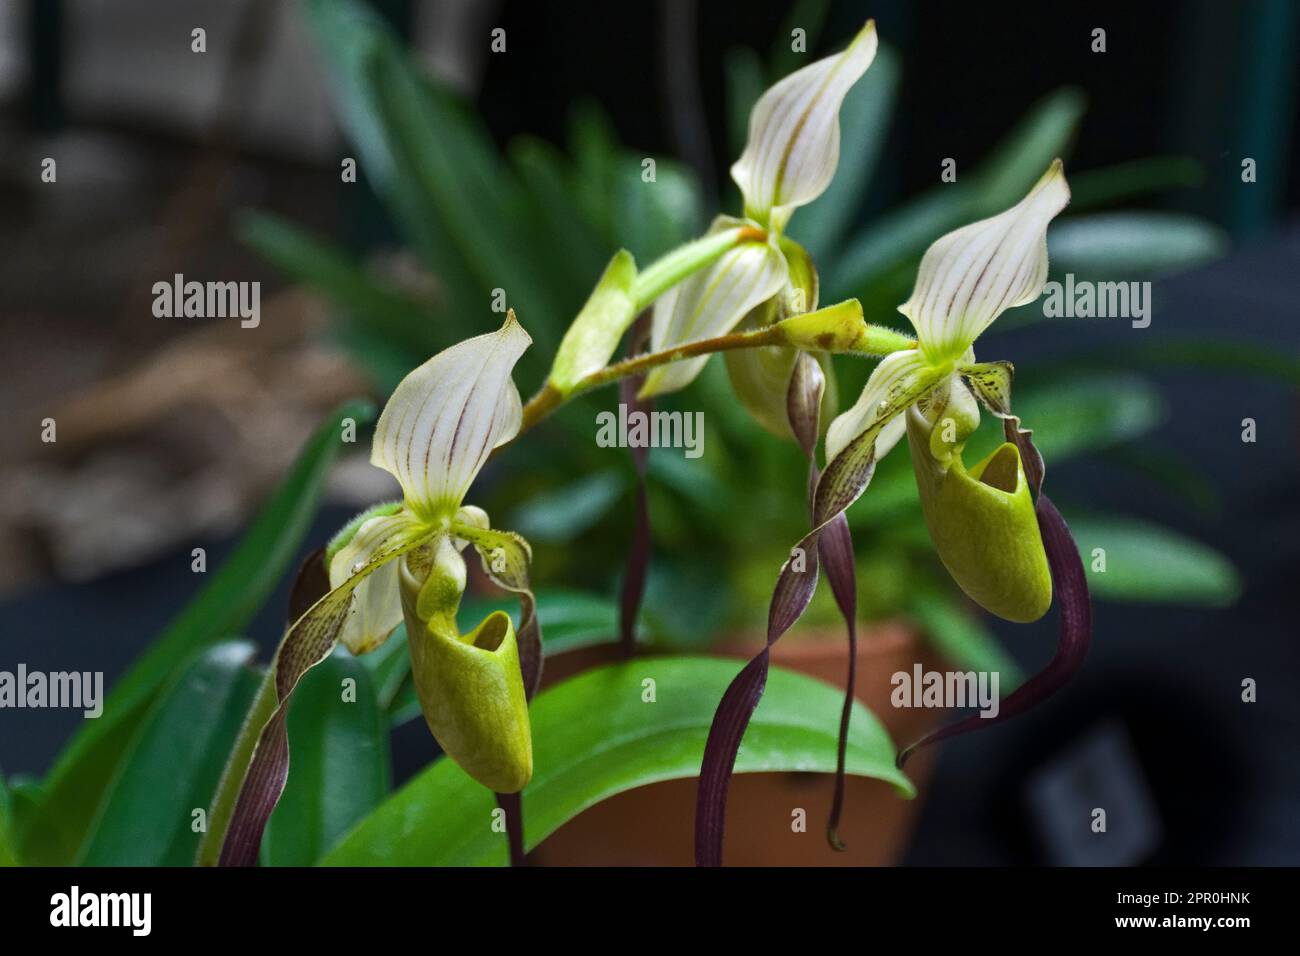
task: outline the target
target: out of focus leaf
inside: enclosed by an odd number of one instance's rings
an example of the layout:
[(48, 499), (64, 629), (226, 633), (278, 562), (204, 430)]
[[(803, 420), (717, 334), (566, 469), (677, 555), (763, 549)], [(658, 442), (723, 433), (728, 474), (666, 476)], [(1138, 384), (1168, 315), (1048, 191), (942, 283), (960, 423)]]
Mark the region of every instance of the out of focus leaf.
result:
[(678, 164), (662, 158), (656, 160), (654, 183), (642, 182), (641, 158), (625, 152), (614, 192), (613, 216), (623, 236), (623, 245), (632, 252), (637, 262), (649, 263), (695, 236), (702, 226), (700, 211), (700, 193), (694, 175)]
[(509, 154), (530, 194), (549, 233), (549, 240), (537, 250), (544, 255), (553, 255), (556, 264), (578, 291), (588, 291), (601, 273), (612, 252), (607, 241), (577, 212), (571, 193), (571, 173), (566, 160), (555, 147), (539, 139), (525, 136), (517, 138), (510, 144)]
[(508, 525), (531, 541), (561, 543), (570, 541), (596, 524), (622, 496), (627, 484), (622, 472), (612, 469), (592, 473), (558, 489), (536, 496), (513, 511)]
[(1087, 105), (1086, 97), (1077, 88), (1065, 87), (1053, 92), (1035, 104), (996, 148), (982, 160), (976, 174), (977, 196), (974, 202), (980, 217), (991, 215), (1018, 201), (1042, 175), (1054, 159), (1067, 155)]
[(905, 297), (915, 273), (915, 265), (927, 246), (943, 234), (969, 222), (1002, 211), (1021, 199), (1054, 159), (1067, 154), (1086, 102), (1079, 91), (1066, 87), (1049, 95), (1034, 107), (975, 170), (963, 176), (959, 170), (957, 182), (937, 186), (882, 217), (848, 241), (846, 249), (827, 272), (827, 298), (832, 300), (853, 295), (861, 296), (869, 321), (883, 321), (889, 317), (884, 314)]
[(32, 865), (34, 860), (70, 859), (72, 851), (64, 846), (64, 836), (46, 820), (43, 809), (47, 799), (45, 791), (39, 782), (25, 775), (11, 778), (8, 782), (9, 822), (13, 854), (21, 865)]
[[(1034, 440), (1051, 467), (1072, 457), (1121, 443), (1143, 435), (1159, 424), (1165, 416), (1165, 405), (1157, 390), (1139, 377), (1119, 373), (1109, 373), (1023, 388), (1015, 397), (1013, 406), (1025, 425), (1034, 430)], [(986, 415), (980, 429), (968, 444), (964, 457), (970, 462), (979, 461), (1003, 440), (1001, 423)]]
[(575, 162), (576, 174), (571, 184), (574, 199), (589, 221), (599, 229), (609, 245), (611, 251), (621, 245), (621, 231), (614, 219), (613, 193), (620, 148), (608, 118), (596, 104), (588, 102), (577, 105), (570, 115), (569, 150)]
[(342, 423), (349, 418), (360, 427), (373, 419), (374, 407), (366, 401), (341, 404), (322, 424), (234, 550), (201, 591), (108, 694), (101, 718), (86, 721), (56, 761), (46, 781), (45, 824), (38, 832), (57, 831), (59, 840), (42, 839), (42, 846), (54, 856), (19, 851), (27, 862), (45, 865), (70, 863), (79, 853), (107, 789), (151, 702), (176, 668), (202, 648), (242, 629), (298, 558), (302, 542), (315, 514), (328, 470), (342, 446)]
[(999, 692), (1005, 694), (1016, 688), (1025, 679), (1022, 671), (975, 615), (957, 606), (950, 597), (936, 589), (919, 588), (913, 591), (909, 598), (907, 610), (920, 626), (925, 637), (956, 669), (999, 674)]
[(128, 753), (123, 759), (79, 863), (89, 866), (185, 866), (191, 863), (206, 822), (196, 831), (196, 810), (206, 814), (229, 751), (259, 683), (259, 674), (248, 666), (256, 648), (249, 642), (229, 642), (212, 647), (187, 666), (145, 717)]
[(755, 51), (747, 47), (738, 47), (727, 51), (724, 58), (724, 70), (727, 94), (727, 122), (730, 156), (737, 157), (741, 154), (746, 144), (751, 110), (764, 90), (763, 68), (760, 58)]
[(796, 213), (794, 234), (816, 261), (831, 261), (848, 225), (861, 207), (884, 146), (901, 76), (901, 61), (893, 49), (882, 43), (870, 68), (846, 96), (840, 112), (841, 132), (840, 161), (831, 184), (819, 198)]
[(341, 249), (331, 243), (309, 235), (287, 221), (273, 215), (257, 212), (244, 212), (236, 222), (236, 234), (266, 260), (292, 278), (323, 294), (347, 312), (352, 322), (374, 326), (386, 337), (418, 355), (428, 355), (450, 344), (453, 330), (437, 325), (431, 303), (422, 303), (407, 295), (379, 284)]
[(1052, 227), (1048, 234), (1049, 256), (1053, 274), (1056, 278), (1072, 272), (1076, 279), (1118, 281), (1151, 278), (1200, 265), (1220, 257), (1229, 245), (1224, 231), (1199, 218), (1183, 214), (1159, 212), (1118, 212), (1067, 218)]
[[(1203, 371), (1219, 375), (1237, 374), (1250, 378), (1267, 379), (1293, 386), (1300, 385), (1300, 359), (1270, 343), (1190, 335), (1169, 334), (1150, 342), (1134, 342), (1125, 346), (1123, 359), (1126, 366), (1132, 368), (1162, 368), (1188, 372)], [(1085, 374), (1091, 370), (1115, 366), (1114, 347), (1099, 347), (1095, 349), (1078, 349), (1056, 359), (1040, 359), (1033, 364), (1033, 376), (1037, 379)]]
[(1235, 602), (1241, 587), (1240, 577), (1228, 559), (1208, 546), (1165, 528), (1124, 518), (1101, 517), (1072, 519), (1071, 526), (1087, 571), (1090, 590), (1097, 599), (1142, 603), (1173, 603), (1194, 606), (1223, 607)]
[[(586, 808), (620, 792), (657, 781), (694, 776), (699, 772), (704, 744), (719, 697), (738, 669), (736, 661), (694, 657), (663, 657), (597, 668), (542, 692), (531, 705), (535, 774), (522, 796), (526, 835), (531, 848)], [(503, 865), (507, 859), (505, 836), (488, 825), (494, 805), (493, 796), (445, 758), (415, 778), (358, 825), (323, 861), (328, 865)], [(832, 686), (773, 667), (765, 698), (755, 713), (736, 764), (736, 772), (775, 771), (828, 772), (833, 771), (841, 692)], [(914, 792), (909, 780), (894, 768), (895, 749), (887, 733), (871, 713), (859, 704), (853, 710), (847, 757), (848, 773), (889, 781), (906, 797)], [(645, 679), (655, 680), (655, 704), (643, 702)]]
[(1144, 443), (1134, 442), (1105, 450), (1105, 459), (1119, 463), (1151, 479), (1153, 490), (1158, 488), (1162, 493), (1180, 495), (1191, 507), (1206, 513), (1219, 512), (1223, 498), (1213, 483), (1198, 470), (1195, 464), (1182, 455)]
[(13, 830), (13, 817), (8, 786), (1, 770), (0, 773), (0, 867), (18, 866), (18, 860), (16, 846), (17, 842)]
[(373, 10), (349, 0), (307, 0), (304, 6), (329, 68), (328, 73), (338, 105), (342, 124), (357, 154), (359, 172), (372, 186), (398, 227), (447, 289), (455, 315), (466, 305), (465, 292), (474, 287), (463, 261), (449, 245), (438, 213), (411, 170), (411, 160), (385, 125), (373, 69), (381, 56), (391, 61), (404, 55), (392, 33)]
[[(796, 0), (790, 6), (782, 25), (775, 35), (769, 56), (769, 83), (775, 83), (797, 69), (807, 64), (811, 58), (809, 51), (813, 50), (822, 31), (830, 7), (829, 0)], [(804, 51), (794, 51), (793, 32), (796, 28), (804, 32)]]
[(309, 673), (295, 692), (287, 723), (293, 761), (286, 788), (269, 822), (262, 846), (262, 861), (269, 866), (304, 866), (314, 864), (339, 838), (383, 800), (390, 788), (387, 718), (380, 712), (369, 672), (357, 658), (339, 650)]
[(439, 217), (480, 289), (504, 289), (508, 303), (519, 307), (520, 315), (542, 352), (558, 339), (557, 319), (559, 312), (548, 285), (535, 273), (534, 259), (523, 246), (515, 214), (522, 216), (525, 204), (519, 188), (492, 150), (475, 142), (480, 133), (447, 94), (418, 80), (405, 56), (382, 46), (372, 65), (381, 122), (403, 160), (402, 173), (416, 182)]
[(1070, 176), (1071, 196), (1070, 211), (1075, 213), (1117, 204), (1136, 197), (1173, 189), (1199, 186), (1204, 180), (1204, 170), (1198, 162), (1187, 157), (1168, 156), (1142, 158), (1097, 169), (1075, 173)]

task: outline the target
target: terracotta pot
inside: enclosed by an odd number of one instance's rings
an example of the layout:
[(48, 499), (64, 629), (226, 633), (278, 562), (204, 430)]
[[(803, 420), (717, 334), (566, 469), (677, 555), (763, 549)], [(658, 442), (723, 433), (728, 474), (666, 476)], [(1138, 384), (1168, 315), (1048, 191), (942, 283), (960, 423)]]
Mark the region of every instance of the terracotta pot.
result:
[[(733, 779), (728, 800), (725, 863), (743, 866), (840, 866), (889, 865), (899, 860), (915, 822), (932, 766), (932, 755), (924, 751), (908, 762), (908, 774), (919, 789), (916, 800), (903, 799), (885, 782), (859, 777), (848, 777), (840, 834), (849, 849), (837, 853), (828, 846), (823, 832), (832, 797), (833, 777), (826, 774), (794, 773), (737, 774)], [(558, 830), (530, 855), (530, 863), (546, 866), (692, 866), (696, 780), (684, 779), (658, 783), (621, 793), (589, 809)], [(856, 696), (882, 721), (897, 745), (909, 744), (943, 719), (942, 711), (894, 708), (890, 702), (890, 675), (919, 663), (927, 670), (941, 669), (944, 664), (916, 632), (901, 622), (883, 622), (862, 630), (859, 641)], [(843, 632), (789, 634), (773, 648), (773, 663), (843, 688), (846, 666)], [(546, 683), (553, 683), (617, 656), (616, 648), (604, 646), (558, 656), (547, 663)], [(748, 659), (762, 639), (724, 643), (718, 652)], [(806, 810), (807, 832), (793, 832), (791, 822), (796, 807)]]

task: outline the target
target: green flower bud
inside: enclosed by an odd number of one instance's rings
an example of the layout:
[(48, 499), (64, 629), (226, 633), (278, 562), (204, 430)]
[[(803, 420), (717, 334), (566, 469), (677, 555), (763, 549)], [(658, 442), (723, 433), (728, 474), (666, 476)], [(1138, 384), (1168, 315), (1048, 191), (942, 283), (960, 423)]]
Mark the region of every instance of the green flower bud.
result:
[[(953, 388), (953, 398), (931, 423), (915, 406), (907, 414), (909, 441), (921, 503), (930, 536), (945, 567), (966, 594), (985, 609), (1011, 622), (1026, 623), (1042, 617), (1051, 605), (1052, 583), (1031, 494), (1016, 445), (1007, 442), (968, 471), (961, 459), (961, 444), (973, 429), (961, 397), (965, 387)], [(946, 419), (956, 431), (955, 437), (940, 434)]]
[(442, 536), (430, 547), (432, 552), (402, 561), (400, 588), (417, 697), (429, 728), (443, 750), (475, 780), (499, 794), (521, 791), (532, 775), (531, 729), (515, 633), (510, 617), (501, 611), (492, 613), (469, 634), (460, 635), (454, 621), (466, 580), (465, 562), (448, 536)]
[(630, 253), (621, 249), (611, 260), (584, 306), (567, 331), (556, 354), (548, 383), (562, 395), (568, 395), (584, 376), (602, 368), (613, 355), (623, 334), (636, 317), (637, 305), (634, 288), (637, 277), (636, 265)]

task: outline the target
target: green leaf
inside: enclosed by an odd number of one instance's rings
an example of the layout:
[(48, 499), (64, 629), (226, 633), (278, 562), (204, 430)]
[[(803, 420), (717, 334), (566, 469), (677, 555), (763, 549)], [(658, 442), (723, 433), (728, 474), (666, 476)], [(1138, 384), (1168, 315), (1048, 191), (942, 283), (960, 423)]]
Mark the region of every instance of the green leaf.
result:
[(307, 234), (291, 223), (277, 216), (244, 210), (235, 221), (235, 234), (269, 262), (290, 277), (323, 294), (348, 314), (350, 323), (372, 326), (400, 346), (420, 356), (431, 354), (451, 343), (451, 330), (438, 325), (432, 302), (419, 301), (405, 293), (386, 287), (375, 280), (343, 250), (332, 243)]
[(58, 758), (46, 781), (46, 826), (60, 834), (58, 850), (54, 841), (42, 840), (46, 852), (34, 857), (24, 850), (23, 858), (37, 864), (68, 864), (80, 852), (109, 783), (152, 701), (176, 668), (202, 648), (243, 628), (295, 562), (314, 516), (330, 465), (342, 447), (341, 430), (343, 421), (350, 418), (360, 426), (372, 421), (375, 408), (368, 402), (348, 402), (333, 411), (317, 431), (231, 555), (203, 588), (110, 692), (101, 718), (86, 721)]
[(538, 252), (549, 257), (575, 290), (587, 290), (604, 267), (610, 251), (596, 229), (580, 215), (572, 195), (572, 170), (566, 158), (550, 143), (528, 136), (521, 136), (512, 141), (507, 152), (525, 185), (550, 238)]
[[(769, 75), (774, 83), (810, 62), (813, 58), (807, 51), (812, 50), (816, 45), (829, 12), (829, 0), (796, 0), (790, 6), (783, 23), (776, 33), (769, 54)], [(803, 30), (805, 44), (803, 53), (793, 49), (793, 31), (797, 28)]]
[(366, 6), (342, 0), (310, 0), (304, 6), (325, 59), (343, 127), (357, 155), (359, 170), (382, 200), (395, 223), (433, 271), (441, 279), (457, 314), (467, 290), (473, 288), (464, 264), (447, 243), (441, 221), (416, 178), (410, 174), (410, 158), (401, 151), (379, 108), (379, 93), (373, 73), (375, 62), (381, 57), (393, 58), (403, 56), (398, 42), (379, 17)]
[(793, 234), (817, 261), (830, 261), (839, 246), (845, 229), (861, 208), (885, 143), (901, 77), (901, 59), (891, 47), (881, 44), (870, 68), (846, 96), (840, 112), (841, 132), (840, 157), (835, 176), (827, 190), (809, 206), (796, 212)]
[(758, 54), (749, 47), (737, 47), (727, 51), (724, 57), (728, 140), (731, 156), (738, 157), (746, 146), (751, 110), (764, 90), (763, 67)]
[(1233, 604), (1241, 591), (1240, 575), (1226, 557), (1206, 545), (1159, 526), (1117, 517), (1071, 519), (1071, 527), (1078, 544), (1092, 594), (1098, 599), (1129, 602), (1221, 607)]
[(13, 816), (9, 791), (2, 769), (0, 772), (0, 867), (18, 866), (18, 861)]
[(202, 832), (193, 830), (195, 810), (207, 811), (228, 752), (259, 683), (259, 674), (248, 666), (256, 650), (250, 642), (227, 642), (208, 649), (183, 671), (148, 712), (110, 788), (80, 862), (89, 866), (183, 866), (191, 863)]
[(529, 502), (515, 509), (507, 525), (530, 540), (552, 543), (564, 543), (572, 540), (595, 525), (621, 497), (626, 487), (626, 482), (622, 473), (612, 468), (587, 475), (559, 489), (533, 497)]
[(650, 186), (641, 179), (643, 158), (623, 151), (613, 194), (613, 213), (621, 241), (633, 254), (637, 262), (649, 263), (691, 239), (702, 225), (700, 191), (695, 177), (686, 167), (662, 157), (655, 159), (655, 181)]
[[(541, 693), (533, 702), (534, 774), (522, 797), (526, 837), (530, 848), (585, 809), (617, 793), (657, 781), (696, 776), (717, 701), (741, 665), (735, 660), (685, 657), (649, 658), (595, 669)], [(445, 758), (423, 772), (360, 823), (324, 861), (328, 865), (498, 865), (506, 862), (505, 836), (493, 830), (494, 797)], [(777, 771), (831, 772), (834, 768), (841, 690), (775, 667), (737, 759), (736, 772)], [(910, 783), (894, 766), (895, 749), (886, 731), (868, 710), (856, 704), (849, 738), (847, 771), (891, 782), (906, 797), (915, 793)], [(643, 702), (646, 679), (654, 679), (655, 702)]]
[(70, 851), (65, 847), (63, 834), (44, 818), (46, 794), (41, 784), (27, 776), (11, 778), (8, 783), (8, 792), (11, 834), (14, 854), (23, 865), (31, 865), (35, 860), (58, 859), (70, 859)]
[(1172, 189), (1200, 186), (1205, 179), (1203, 167), (1192, 158), (1173, 156), (1158, 156), (1143, 158), (1070, 175), (1072, 199), (1070, 209), (1074, 213), (1114, 205), (1137, 197)]
[(263, 864), (280, 866), (313, 865), (346, 832), (383, 800), (390, 790), (387, 719), (380, 713), (371, 676), (360, 660), (338, 650), (305, 677), (295, 692), (287, 720), (292, 759), (287, 786), (268, 824), (262, 850)]
[(1018, 201), (1041, 176), (1054, 159), (1067, 155), (1087, 105), (1086, 96), (1076, 88), (1066, 87), (1054, 91), (1035, 104), (998, 146), (981, 163), (976, 175), (978, 183), (976, 204), (981, 216), (991, 215)]
[(1160, 212), (1118, 212), (1068, 218), (1053, 226), (1048, 235), (1049, 256), (1054, 277), (1073, 273), (1076, 279), (1099, 279), (1113, 282), (1157, 277), (1206, 263), (1222, 256), (1228, 247), (1228, 238), (1222, 230), (1194, 216)]
[(846, 249), (827, 272), (827, 298), (834, 300), (855, 295), (861, 298), (869, 321), (879, 321), (905, 297), (915, 276), (916, 265), (927, 246), (948, 231), (1004, 210), (1022, 198), (1055, 158), (1066, 156), (1087, 102), (1079, 91), (1066, 87), (1049, 95), (1037, 104), (974, 171), (964, 177), (959, 170), (957, 183), (938, 185), (881, 218), (848, 242)]
[[(1267, 379), (1294, 386), (1300, 385), (1300, 360), (1271, 343), (1234, 340), (1193, 335), (1168, 335), (1155, 342), (1135, 342), (1125, 346), (1122, 362), (1128, 367), (1153, 368), (1169, 368), (1186, 371), (1199, 370), (1218, 375), (1238, 374), (1248, 379)], [(1079, 373), (1092, 369), (1114, 365), (1116, 357), (1112, 346), (1091, 350), (1076, 350), (1056, 360), (1044, 359), (1034, 363), (1033, 374), (1037, 377)]]
[[(481, 133), (445, 93), (419, 81), (403, 54), (383, 44), (373, 61), (372, 75), (380, 121), (401, 160), (399, 174), (418, 184), (425, 198), (422, 205), (434, 209), (479, 289), (505, 289), (508, 302), (520, 306), (520, 315), (542, 352), (548, 352), (558, 338), (556, 319), (560, 313), (550, 289), (533, 270), (533, 258), (522, 243), (518, 220), (524, 213), (525, 199), (518, 185), (493, 150), (476, 141)], [(446, 283), (453, 280), (438, 268), (438, 274)]]

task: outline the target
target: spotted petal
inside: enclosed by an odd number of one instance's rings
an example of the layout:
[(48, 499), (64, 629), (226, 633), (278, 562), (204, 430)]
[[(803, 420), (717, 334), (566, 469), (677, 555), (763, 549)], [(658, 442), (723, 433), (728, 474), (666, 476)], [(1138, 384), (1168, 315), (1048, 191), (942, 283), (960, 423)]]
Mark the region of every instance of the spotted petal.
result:
[(747, 146), (730, 171), (744, 197), (746, 216), (780, 231), (793, 210), (816, 199), (831, 182), (838, 164), (840, 139), (839, 110), (847, 92), (872, 64), (878, 45), (873, 21), (869, 21), (842, 53), (815, 62), (782, 79), (760, 97), (751, 114)]
[[(375, 649), (384, 643), (403, 619), (399, 591), (398, 562), (392, 561), (377, 568), (368, 576), (355, 585), (347, 618), (338, 637), (353, 654), (361, 654)], [(331, 589), (339, 588), (366, 565), (372, 553), (390, 539), (419, 524), (407, 512), (370, 517), (357, 530), (352, 539), (335, 553), (329, 563), (329, 581)]]
[(924, 353), (936, 363), (956, 360), (1004, 310), (1033, 301), (1042, 291), (1048, 272), (1046, 233), (1049, 222), (1067, 205), (1070, 195), (1060, 160), (1056, 160), (1023, 200), (997, 216), (967, 225), (936, 240), (924, 254), (911, 298), (898, 309), (911, 320)]
[(370, 462), (392, 473), (401, 484), (408, 508), (421, 517), (449, 516), (456, 510), (492, 449), (515, 436), (521, 424), (521, 400), (510, 373), (531, 340), (510, 311), (500, 330), (469, 339), (442, 351), (407, 375), (394, 391), (377, 424)]
[(874, 369), (857, 402), (832, 422), (826, 435), (826, 454), (828, 461), (834, 459), (847, 447), (867, 432), (874, 432), (876, 436), (874, 459), (878, 462), (902, 436), (905, 426), (899, 420), (903, 411), (941, 377), (916, 349), (896, 351), (885, 357)]

